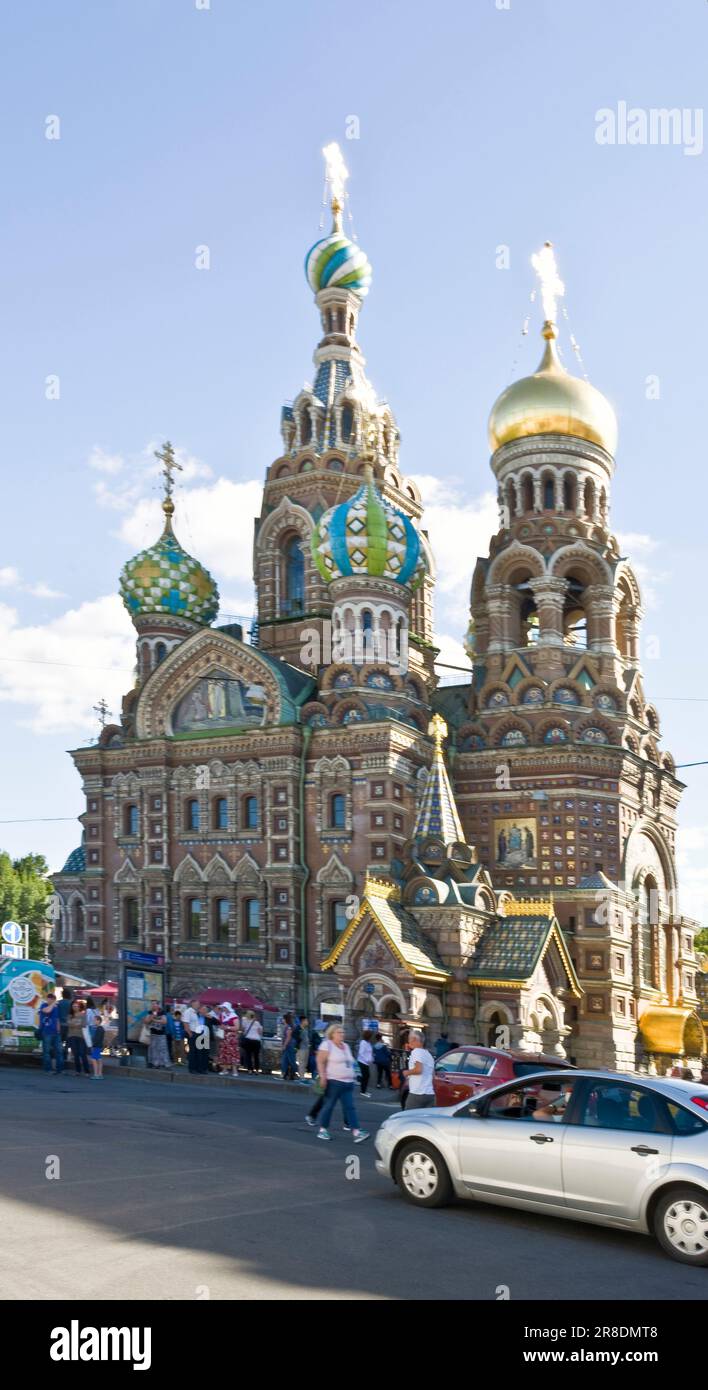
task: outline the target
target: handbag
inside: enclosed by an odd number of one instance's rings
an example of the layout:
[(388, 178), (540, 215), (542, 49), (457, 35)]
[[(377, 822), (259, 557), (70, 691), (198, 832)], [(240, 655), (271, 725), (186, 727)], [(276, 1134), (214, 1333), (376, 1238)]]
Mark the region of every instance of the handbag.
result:
[(138, 1040), (141, 1045), (148, 1045), (151, 1040), (151, 1036), (150, 1031), (147, 1025), (143, 1024), (141, 1028)]

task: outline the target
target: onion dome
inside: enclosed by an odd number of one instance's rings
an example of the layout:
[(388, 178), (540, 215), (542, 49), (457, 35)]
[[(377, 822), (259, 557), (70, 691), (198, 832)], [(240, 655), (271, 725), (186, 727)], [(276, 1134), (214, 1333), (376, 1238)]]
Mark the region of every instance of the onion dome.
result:
[(349, 576), (377, 576), (416, 588), (423, 574), (423, 555), (419, 533), (409, 518), (381, 494), (373, 479), (373, 469), (368, 464), (364, 483), (353, 496), (324, 513), (315, 528), (312, 539), (312, 553), (319, 572), (326, 582)]
[(182, 548), (174, 534), (171, 521), (174, 506), (169, 497), (163, 502), (165, 522), (163, 533), (155, 544), (127, 562), (120, 575), (120, 594), (133, 621), (148, 616), (166, 616), (181, 617), (206, 627), (218, 615), (218, 586), (208, 571)]
[(493, 406), (489, 420), (489, 442), (493, 452), (505, 444), (517, 439), (551, 433), (585, 439), (614, 455), (617, 442), (617, 422), (613, 408), (604, 396), (589, 383), (568, 373), (560, 363), (555, 346), (556, 326), (547, 320), (542, 330), (546, 345), (542, 360), (535, 374), (514, 382), (503, 391)]
[(332, 204), (334, 220), (330, 235), (316, 242), (308, 252), (305, 261), (306, 279), (315, 294), (326, 289), (339, 289), (350, 290), (362, 298), (368, 293), (372, 277), (372, 270), (366, 255), (356, 243), (347, 238), (342, 229), (340, 203), (335, 199)]

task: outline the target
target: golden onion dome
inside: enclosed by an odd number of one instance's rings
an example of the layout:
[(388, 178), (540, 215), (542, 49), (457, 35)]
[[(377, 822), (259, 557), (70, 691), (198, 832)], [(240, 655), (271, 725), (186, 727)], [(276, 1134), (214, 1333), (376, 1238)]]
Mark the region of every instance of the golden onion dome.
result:
[(591, 384), (568, 373), (560, 363), (555, 345), (556, 327), (547, 320), (542, 329), (546, 344), (543, 356), (536, 373), (513, 383), (504, 390), (493, 405), (489, 420), (489, 439), (492, 452), (513, 440), (550, 433), (585, 439), (614, 455), (617, 442), (617, 422), (614, 410), (607, 399)]

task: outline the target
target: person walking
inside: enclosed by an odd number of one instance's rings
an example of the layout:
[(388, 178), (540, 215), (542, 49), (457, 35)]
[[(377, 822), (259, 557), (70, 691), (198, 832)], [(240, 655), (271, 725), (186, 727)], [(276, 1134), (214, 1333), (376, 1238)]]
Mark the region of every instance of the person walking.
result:
[(357, 1050), (357, 1059), (360, 1070), (360, 1090), (362, 1098), (371, 1098), (368, 1089), (370, 1071), (374, 1058), (373, 1049), (371, 1045), (371, 1036), (368, 1031), (364, 1031)]
[(166, 1017), (160, 1005), (154, 1004), (146, 1020), (150, 1036), (148, 1047), (148, 1065), (158, 1069), (170, 1067), (170, 1059), (167, 1044), (166, 1028), (167, 1024)]
[(240, 1064), (240, 1048), (239, 1041), (240, 1019), (230, 1003), (226, 1002), (221, 1005), (219, 1012), (219, 1021), (218, 1030), (221, 1034), (217, 1057), (218, 1068), (233, 1078), (237, 1078)]
[(90, 1075), (87, 1039), (85, 1033), (87, 1029), (85, 1009), (80, 1001), (74, 1000), (71, 1005), (68, 1023), (68, 1044), (74, 1061), (75, 1075)]
[(42, 1047), (42, 1060), (43, 1070), (48, 1073), (52, 1073), (52, 1058), (54, 1058), (54, 1075), (63, 1071), (64, 1059), (61, 1041), (61, 1032), (60, 1017), (55, 994), (50, 992), (38, 1009), (38, 1032)]
[(281, 1047), (280, 1067), (283, 1080), (297, 1080), (296, 1063), (296, 1051), (293, 1039), (294, 1031), (294, 1023), (292, 1014), (288, 1012), (283, 1015), (283, 1037)]
[(382, 1034), (377, 1032), (373, 1048), (373, 1054), (377, 1072), (376, 1088), (380, 1089), (385, 1085), (390, 1089), (392, 1085), (391, 1076), (391, 1051)]
[(58, 1002), (57, 1006), (59, 1018), (61, 1043), (63, 1054), (63, 1061), (65, 1065), (68, 1057), (68, 1021), (72, 1000), (71, 991), (68, 989), (63, 991), (62, 997)]
[(259, 1070), (261, 1045), (263, 1029), (261, 1023), (253, 1012), (249, 1011), (244, 1017), (242, 1039), (245, 1066), (249, 1074), (255, 1074)]
[(333, 1024), (327, 1029), (325, 1037), (317, 1055), (318, 1074), (324, 1090), (324, 1099), (317, 1138), (324, 1141), (330, 1141), (329, 1125), (335, 1106), (340, 1103), (344, 1114), (345, 1128), (351, 1131), (353, 1143), (361, 1143), (369, 1137), (369, 1133), (360, 1128), (354, 1103), (354, 1060), (350, 1049), (344, 1039), (344, 1030), (342, 1024)]
[(105, 1042), (105, 1030), (101, 1019), (101, 1015), (97, 1013), (95, 1022), (91, 1030), (92, 1044), (89, 1052), (90, 1062), (93, 1074), (92, 1079), (103, 1079), (103, 1066), (102, 1053)]
[[(408, 1036), (411, 1049), (408, 1067), (402, 1074), (407, 1078), (409, 1094), (407, 1098), (411, 1109), (424, 1108), (435, 1105), (435, 1096), (433, 1083), (434, 1059), (432, 1055), (424, 1046), (424, 1038), (421, 1032), (415, 1030)], [(402, 1108), (406, 1108), (405, 1103)]]
[(410, 1054), (410, 1044), (406, 1036), (406, 1041), (401, 1044), (401, 1048), (398, 1058), (399, 1098), (399, 1105), (401, 1110), (405, 1110), (407, 1101), (409, 1094), (409, 1086), (407, 1072)]
[(299, 1028), (300, 1032), (296, 1055), (296, 1063), (299, 1079), (306, 1084), (306, 1074), (309, 1068), (311, 1045), (311, 1036), (308, 1016), (304, 1015), (300, 1018)]

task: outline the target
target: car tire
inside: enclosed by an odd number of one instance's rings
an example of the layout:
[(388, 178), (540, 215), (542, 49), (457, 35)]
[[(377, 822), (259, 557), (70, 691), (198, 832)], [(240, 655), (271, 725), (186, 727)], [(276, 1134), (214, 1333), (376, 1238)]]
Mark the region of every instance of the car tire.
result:
[(451, 1201), (453, 1190), (448, 1168), (440, 1154), (434, 1146), (426, 1142), (413, 1140), (405, 1143), (396, 1158), (395, 1169), (396, 1181), (405, 1199), (417, 1206), (428, 1207), (442, 1207)]
[(658, 1200), (653, 1217), (653, 1231), (663, 1250), (673, 1259), (695, 1267), (708, 1265), (708, 1194), (699, 1189), (687, 1185), (673, 1190)]

